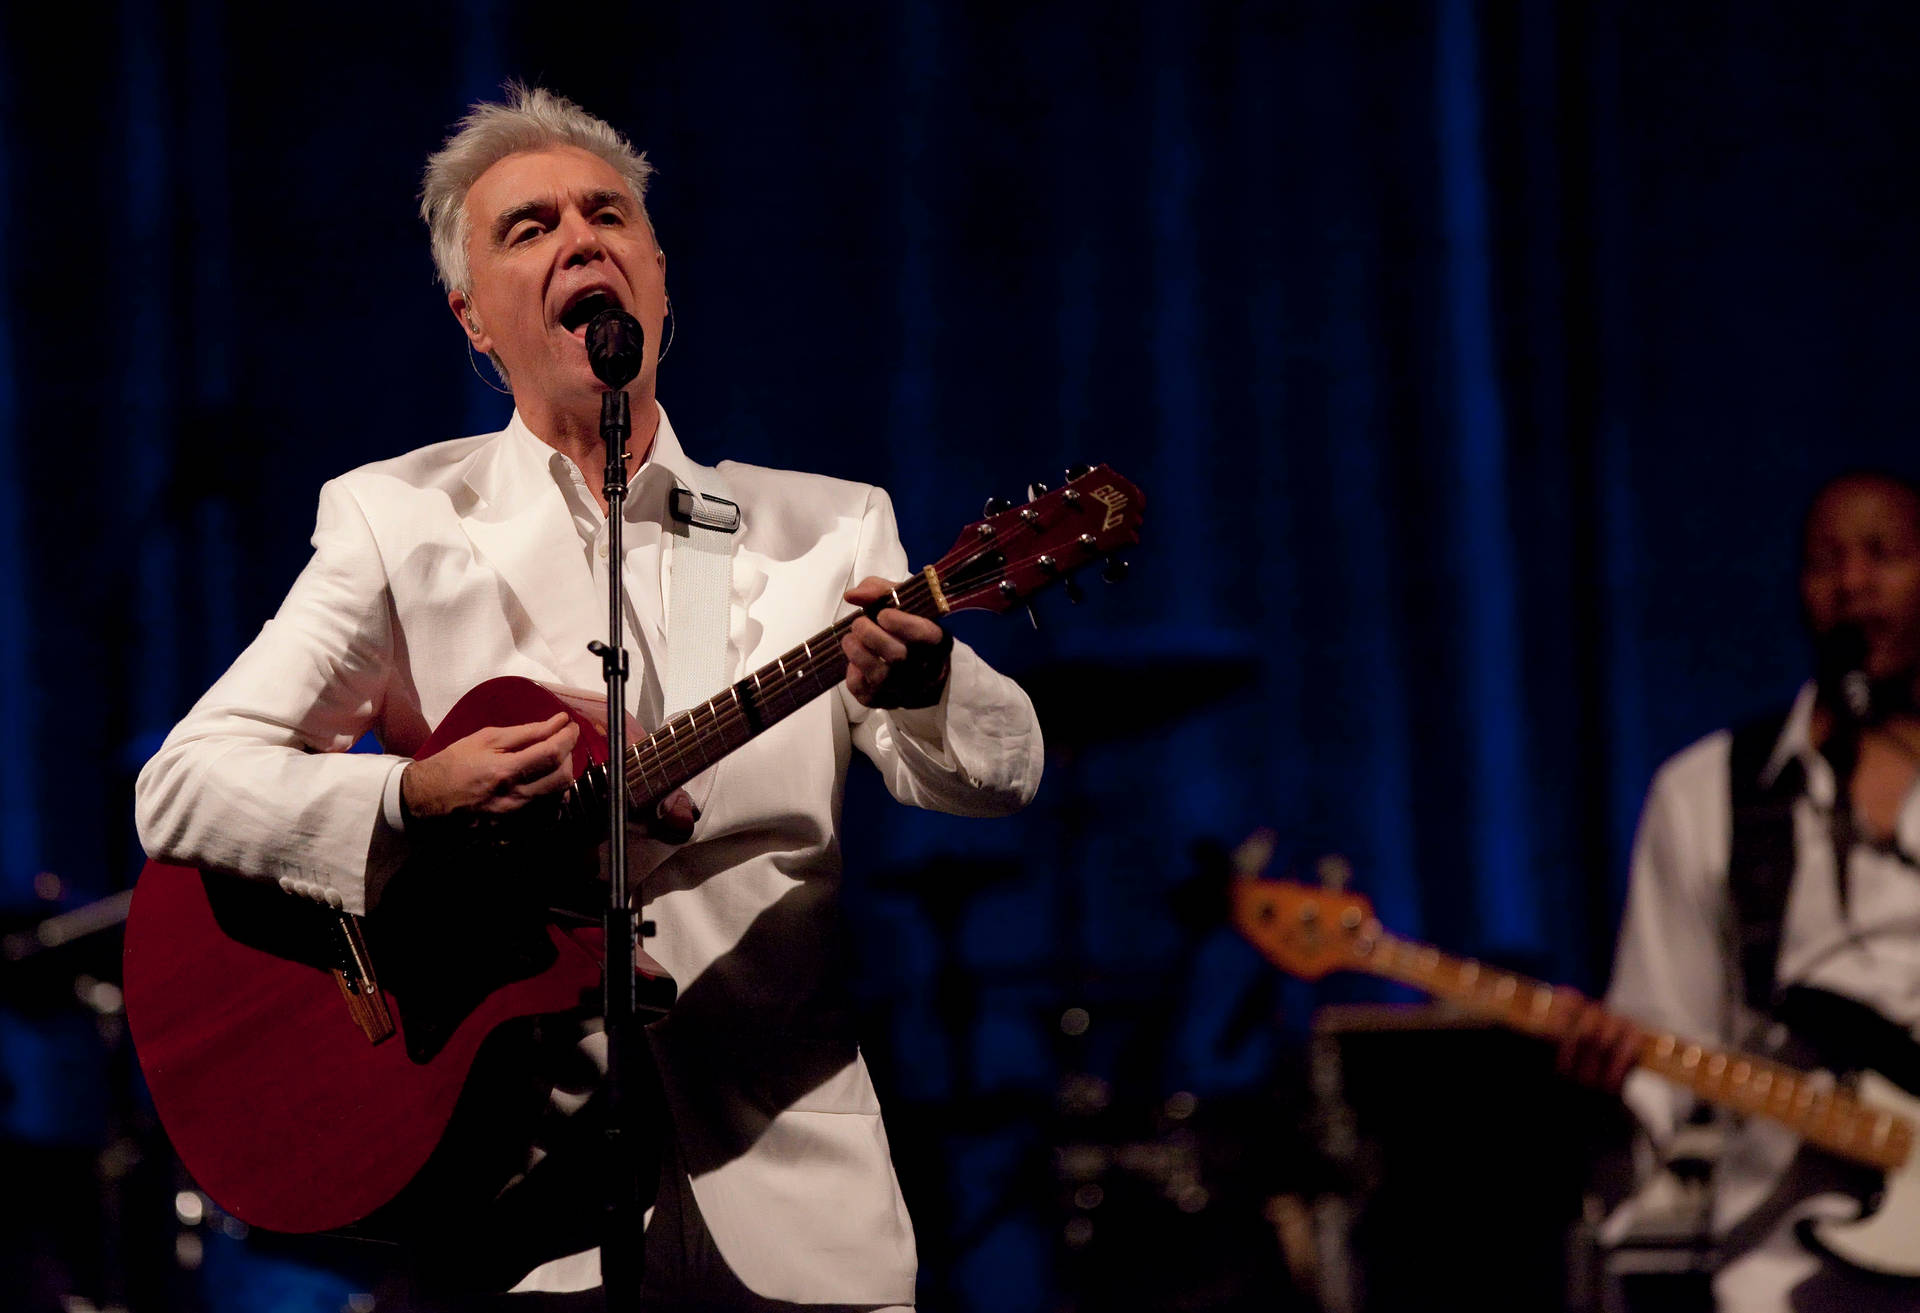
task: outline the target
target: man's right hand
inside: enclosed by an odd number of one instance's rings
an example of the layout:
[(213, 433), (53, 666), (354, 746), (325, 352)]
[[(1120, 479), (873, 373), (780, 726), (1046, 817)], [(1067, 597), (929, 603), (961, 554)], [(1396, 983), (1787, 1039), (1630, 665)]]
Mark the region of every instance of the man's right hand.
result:
[[(432, 756), (412, 762), (402, 771), (401, 790), (404, 807), (411, 817), (424, 820), (456, 815), (506, 815), (567, 786), (573, 779), (571, 756), (580, 728), (563, 712), (546, 721), (509, 727), (489, 727), (456, 741)], [(654, 838), (676, 846), (689, 838), (700, 813), (684, 790), (674, 789), (651, 814), (634, 814), (630, 822)]]
[(1636, 1064), (1646, 1032), (1630, 1019), (1614, 1014), (1573, 989), (1557, 989), (1556, 1008), (1572, 1008), (1558, 1045), (1558, 1067), (1562, 1074), (1616, 1096)]
[(409, 815), (423, 820), (462, 813), (501, 815), (516, 811), (536, 799), (564, 788), (573, 778), (571, 755), (579, 734), (578, 727), (564, 711), (540, 723), (482, 729), (403, 769), (400, 794)]

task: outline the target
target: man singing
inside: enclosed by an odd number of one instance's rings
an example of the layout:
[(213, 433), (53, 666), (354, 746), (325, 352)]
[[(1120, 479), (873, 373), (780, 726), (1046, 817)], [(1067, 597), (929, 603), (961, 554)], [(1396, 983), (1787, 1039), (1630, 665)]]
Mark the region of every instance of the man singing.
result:
[[(431, 445), (345, 474), (322, 488), (311, 557), (276, 616), (170, 735), (138, 780), (139, 833), (155, 858), (275, 879), (290, 894), (365, 913), (438, 818), (511, 812), (568, 785), (576, 727), (565, 718), (474, 733), (421, 762), (410, 756), (471, 686), (500, 674), (592, 690), (602, 677), (588, 641), (605, 637), (608, 531), (599, 418), (603, 391), (585, 351), (586, 320), (614, 305), (645, 328), (644, 364), (626, 390), (634, 417), (623, 545), (630, 712), (659, 724), (677, 657), (674, 594), (697, 577), (671, 505), (675, 489), (724, 489), (740, 510), (724, 592), (726, 680), (736, 680), (888, 590), (907, 570), (888, 496), (876, 487), (728, 462), (696, 465), (655, 400), (667, 265), (643, 202), (651, 168), (614, 129), (556, 94), (511, 86), (504, 103), (476, 105), (427, 165), (421, 209), (452, 315), (509, 386), (516, 409), (503, 432)], [(681, 1002), (651, 1033), (673, 1122), (646, 1246), (645, 1307), (910, 1306), (916, 1253), (874, 1092), (839, 1000), (829, 934), (839, 879), (839, 798), (852, 747), (871, 758), (898, 800), (964, 815), (1005, 815), (1031, 800), (1042, 768), (1042, 739), (1026, 695), (931, 621), (891, 608), (856, 622), (846, 640), (847, 678), (700, 777), (647, 824), (682, 845), (636, 844), (638, 900), (658, 931), (645, 946), (677, 982)], [(599, 1281), (592, 1225), (511, 1265), (519, 1291), (587, 1290)], [(604, 1068), (604, 1043), (588, 1022), (578, 1051)], [(388, 755), (344, 751), (371, 730)], [(555, 1164), (541, 1160), (517, 1189), (535, 1189)]]

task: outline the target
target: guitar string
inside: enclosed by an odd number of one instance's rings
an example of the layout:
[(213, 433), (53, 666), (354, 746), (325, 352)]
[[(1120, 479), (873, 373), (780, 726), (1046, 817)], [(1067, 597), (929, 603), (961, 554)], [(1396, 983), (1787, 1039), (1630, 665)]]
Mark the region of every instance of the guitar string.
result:
[[(660, 796), (674, 785), (656, 789), (650, 777), (656, 774), (665, 779), (683, 781), (718, 759), (711, 750), (717, 742), (720, 757), (759, 732), (751, 729), (743, 736), (738, 735), (739, 721), (748, 719), (739, 703), (738, 681), (703, 704), (709, 718), (704, 726), (698, 722), (699, 708), (688, 709), (628, 751), (629, 764), (640, 777), (648, 798)], [(800, 701), (773, 715), (772, 720), (782, 719), (825, 691), (825, 687), (806, 689), (829, 673), (839, 677), (832, 651), (856, 615), (817, 635), (829, 652), (826, 662), (815, 661), (809, 651), (813, 638), (777, 661), (783, 672), (772, 681), (761, 681), (754, 688), (756, 702), (769, 708), (778, 698), (805, 695)], [(1002, 536), (1052, 534), (1053, 528), (1036, 519), (1021, 518), (982, 542), (943, 573), (944, 560), (933, 567), (942, 579), (951, 581), (978, 567), (990, 553), (1001, 553), (1002, 559), (997, 568), (1003, 578), (1010, 567), (1035, 565), (1044, 552), (1009, 561), (1002, 550)], [(902, 587), (915, 598), (908, 608), (927, 616), (924, 606), (932, 591), (923, 571), (912, 576)], [(796, 674), (785, 672), (785, 657), (801, 653)], [(683, 776), (675, 774), (691, 760), (697, 764)], [(718, 704), (723, 696), (733, 705), (723, 710)], [(1088, 508), (1077, 507), (1073, 513), (1081, 513)], [(1137, 494), (1128, 499), (1137, 504)]]
[[(681, 783), (756, 734), (738, 701), (738, 681), (700, 706), (680, 713), (627, 753), (630, 764), (647, 792), (639, 801), (655, 799), (675, 785), (655, 786), (653, 777)], [(774, 662), (784, 671), (772, 680), (764, 680), (753, 690), (755, 703), (769, 711), (769, 721), (781, 719), (827, 690), (821, 677), (832, 673), (837, 679), (844, 670), (845, 659), (838, 642), (859, 615), (849, 616)], [(961, 578), (995, 552), (1003, 555), (999, 575), (1035, 565), (1046, 552), (1031, 553), (1015, 559), (1005, 559), (1000, 536), (982, 543), (940, 575), (945, 580)], [(905, 582), (897, 595), (905, 608), (925, 617), (931, 608), (932, 590), (923, 571)], [(1045, 532), (1043, 525), (1023, 520), (1003, 531), (1008, 537)], [(799, 702), (776, 711), (781, 698), (803, 695)], [(795, 670), (787, 671), (785, 657), (797, 655)], [(807, 654), (818, 639), (822, 652)], [(743, 737), (737, 732), (746, 721), (748, 731)], [(698, 713), (705, 709), (707, 721), (701, 724)], [(684, 775), (678, 772), (692, 763)]]
[[(641, 743), (627, 749), (627, 765), (645, 792), (634, 801), (650, 801), (669, 791), (673, 784), (656, 785), (654, 780), (675, 780), (675, 771), (691, 763), (693, 768), (678, 779), (685, 780), (719, 758), (711, 750), (718, 744), (721, 756), (737, 745), (731, 732), (748, 720), (736, 697), (739, 680), (702, 704), (676, 714)], [(781, 675), (761, 680), (752, 695), (768, 723), (782, 719), (827, 689), (825, 685), (809, 690), (804, 686), (817, 682), (837, 660), (845, 664), (839, 641), (858, 618), (858, 613), (846, 617), (768, 664), (780, 667)], [(911, 580), (899, 590), (901, 600), (911, 611), (931, 601), (931, 592), (922, 574), (915, 589)], [(782, 706), (784, 700), (803, 696), (805, 700)]]
[[(678, 714), (628, 753), (629, 765), (639, 776), (650, 800), (711, 764), (754, 733), (738, 697), (739, 684), (751, 682), (751, 674), (700, 705)], [(821, 677), (842, 672), (847, 661), (839, 643), (859, 616), (849, 616), (778, 658), (774, 664), (784, 673), (753, 688), (752, 698), (768, 723), (784, 718), (830, 687)], [(920, 615), (933, 596), (922, 575), (919, 589), (904, 587), (898, 591), (903, 608)], [(653, 777), (671, 782), (656, 788)], [(684, 776), (677, 773), (691, 765)]]
[[(1884, 1115), (1898, 1127), (1903, 1120), (1870, 1107), (1842, 1088), (1814, 1089), (1805, 1107), (1795, 1107), (1801, 1090), (1809, 1088), (1806, 1073), (1751, 1054), (1717, 1051), (1702, 1045), (1702, 1056), (1724, 1059), (1718, 1075), (1710, 1074), (1703, 1060), (1690, 1071), (1669, 1060), (1645, 1063), (1648, 1067), (1701, 1093), (1785, 1121), (1807, 1138), (1825, 1142), (1832, 1148), (1853, 1154), (1862, 1151), (1855, 1141)], [(1383, 946), (1398, 965), (1400, 979), (1430, 991), (1441, 984), (1445, 966), (1457, 980), (1463, 962), (1444, 955), (1432, 965), (1423, 960), (1419, 946), (1393, 938)], [(1484, 980), (1512, 982), (1515, 994), (1500, 1007), (1510, 1017), (1531, 1005), (1519, 1003), (1518, 993), (1551, 989), (1540, 982), (1517, 974), (1500, 972)], [(1767, 1076), (1767, 1094), (1757, 1097), (1753, 1091), (1759, 1076)], [(1742, 1063), (1749, 1069), (1746, 1077), (1736, 1080), (1731, 1073)], [(1774, 1109), (1777, 1100), (1787, 1106)]]
[[(705, 703), (676, 716), (643, 743), (628, 749), (628, 760), (647, 793), (641, 801), (663, 795), (673, 784), (657, 789), (652, 777), (678, 782), (690, 777), (756, 734), (739, 701), (737, 681)], [(754, 687), (755, 701), (780, 720), (826, 690), (824, 686), (808, 688), (830, 674), (837, 678), (845, 668), (837, 640), (857, 618), (855, 614), (818, 635), (826, 655), (823, 661), (810, 653), (814, 638), (785, 655), (796, 655), (797, 672), (786, 673), (784, 656), (774, 664), (782, 666), (782, 675)], [(1037, 520), (1021, 519), (985, 541), (950, 566), (942, 578), (949, 581), (963, 577), (993, 553), (1002, 556), (996, 568), (1003, 579), (1010, 569), (1035, 565), (1044, 552), (1009, 560), (1003, 552), (1003, 536), (1051, 534), (1053, 529)], [(895, 595), (907, 608), (925, 616), (932, 592), (923, 570), (904, 583), (902, 591), (913, 598)], [(774, 704), (784, 697), (800, 697), (794, 704), (774, 712)], [(747, 734), (739, 734), (742, 720), (749, 722)], [(709, 715), (704, 725), (698, 719), (702, 708)], [(731, 704), (723, 709), (720, 704), (723, 697)], [(676, 773), (693, 762), (684, 775)], [(937, 574), (945, 560), (934, 567)]]
[[(629, 752), (630, 764), (636, 767), (651, 798), (671, 787), (656, 788), (651, 777), (682, 781), (718, 759), (712, 749), (719, 744), (719, 756), (745, 740), (737, 734), (742, 721), (750, 722), (736, 695), (740, 680), (701, 705), (676, 716)], [(858, 618), (856, 612), (770, 663), (782, 671), (772, 679), (762, 679), (753, 691), (754, 702), (773, 720), (782, 719), (827, 689), (822, 677), (843, 671), (845, 659), (838, 642)], [(923, 572), (904, 582), (897, 595), (904, 608), (924, 616), (931, 610), (932, 590)], [(979, 564), (987, 554), (986, 545), (961, 560), (948, 573), (954, 577)], [(694, 767), (683, 776), (676, 773), (691, 762)], [(702, 708), (708, 713), (704, 725), (698, 717)], [(786, 699), (796, 699), (783, 707), (779, 704)]]
[[(753, 736), (753, 731), (736, 740), (732, 732), (747, 718), (742, 707), (718, 705), (723, 698), (734, 704), (735, 683), (703, 705), (709, 716), (706, 725), (699, 724), (697, 707), (679, 715), (649, 738), (645, 747), (653, 747), (655, 771), (649, 772), (643, 762), (636, 763), (642, 775), (657, 773), (669, 780), (684, 780), (719, 759), (710, 750), (715, 743), (721, 744), (719, 756)], [(763, 698), (768, 682), (756, 690), (756, 701), (764, 704), (795, 693), (796, 687), (804, 694), (801, 701), (775, 714), (777, 720), (825, 691), (826, 687), (804, 688), (830, 674), (838, 678), (846, 663), (837, 641), (859, 616), (854, 614), (815, 637), (821, 640), (823, 653), (797, 660), (798, 672), (772, 682), (773, 697)], [(926, 616), (932, 594), (923, 572), (902, 585), (900, 601), (909, 609)], [(997, 539), (966, 558), (948, 572), (947, 578), (959, 577), (999, 547)], [(998, 568), (1003, 577), (1010, 569), (1031, 567), (1045, 552), (1010, 560), (1004, 558)], [(1023, 521), (1008, 532), (1040, 532), (1040, 527)], [(675, 773), (691, 761), (694, 767), (683, 776)], [(802, 652), (815, 641), (811, 639), (792, 652)]]

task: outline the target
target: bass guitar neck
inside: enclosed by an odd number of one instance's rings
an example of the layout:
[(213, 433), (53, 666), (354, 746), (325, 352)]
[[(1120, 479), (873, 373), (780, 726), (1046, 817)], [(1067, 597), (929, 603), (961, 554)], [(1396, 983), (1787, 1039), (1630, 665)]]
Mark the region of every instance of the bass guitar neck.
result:
[[(1562, 1039), (1581, 1005), (1577, 997), (1541, 982), (1387, 933), (1362, 896), (1281, 881), (1243, 878), (1234, 885), (1233, 914), (1236, 927), (1278, 967), (1311, 980), (1333, 970), (1351, 970), (1403, 983), (1459, 1007), (1464, 1012), (1531, 1035)], [(1644, 1036), (1636, 1064), (1683, 1086), (1707, 1102), (1744, 1115), (1769, 1118), (1835, 1155), (1889, 1172), (1904, 1166), (1913, 1155), (1915, 1123), (1891, 1111), (1869, 1105), (1825, 1079), (1756, 1056), (1720, 1049), (1657, 1031)]]

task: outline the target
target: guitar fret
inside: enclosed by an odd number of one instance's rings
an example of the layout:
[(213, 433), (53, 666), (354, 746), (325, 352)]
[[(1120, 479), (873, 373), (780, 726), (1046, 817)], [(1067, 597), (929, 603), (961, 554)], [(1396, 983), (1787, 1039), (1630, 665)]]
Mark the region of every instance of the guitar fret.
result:
[(1553, 999), (1553, 991), (1543, 986), (1534, 986), (1531, 1003), (1531, 1010), (1536, 1021), (1544, 1022), (1549, 1016)]
[[(1556, 1007), (1560, 994), (1551, 985), (1491, 969), (1470, 960), (1450, 957), (1430, 946), (1396, 938), (1381, 929), (1364, 900), (1256, 877), (1237, 881), (1232, 903), (1234, 924), (1279, 966), (1313, 980), (1330, 970), (1355, 969), (1415, 986), (1525, 1032), (1550, 1037), (1565, 1032), (1574, 1009)], [(1889, 1170), (1910, 1164), (1920, 1136), (1920, 1125), (1830, 1083), (1757, 1056), (1717, 1050), (1669, 1033), (1647, 1033), (1636, 1055), (1639, 1065), (1692, 1089), (1703, 1099), (1737, 1112), (1769, 1117), (1796, 1131), (1804, 1140), (1847, 1158)]]

